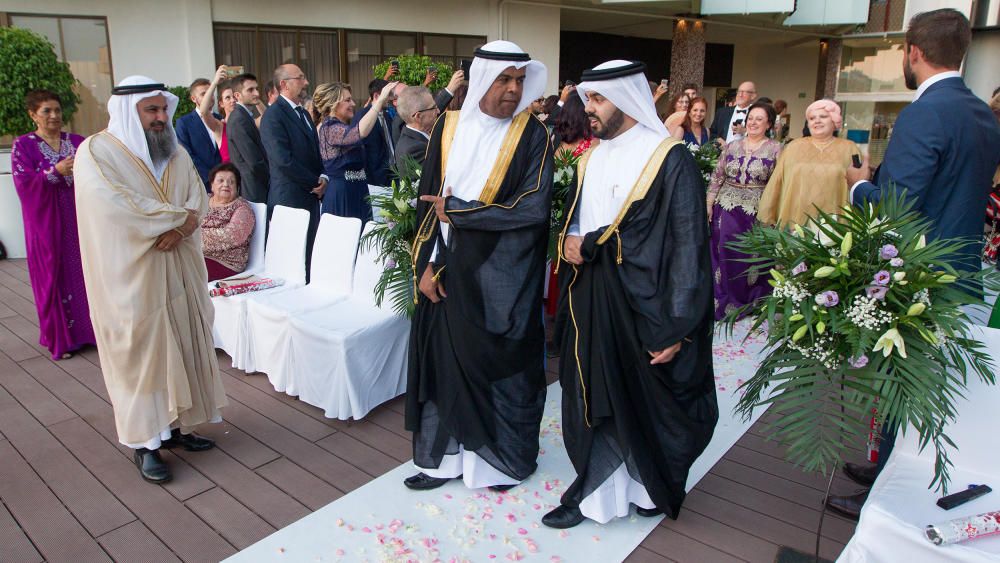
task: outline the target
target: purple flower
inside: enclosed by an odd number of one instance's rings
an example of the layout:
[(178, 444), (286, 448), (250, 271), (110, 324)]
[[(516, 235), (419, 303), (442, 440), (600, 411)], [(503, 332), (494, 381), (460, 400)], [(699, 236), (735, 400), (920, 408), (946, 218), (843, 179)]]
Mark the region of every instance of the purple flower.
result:
[(387, 269), (392, 269), (396, 267), (396, 261), (390, 258), (391, 259), (387, 259), (384, 265), (384, 269), (389, 270)]
[(888, 285), (892, 278), (891, 274), (887, 271), (883, 270), (876, 273), (874, 277), (873, 282), (878, 285), (883, 286)]
[(798, 275), (807, 271), (808, 270), (808, 266), (805, 262), (801, 262), (791, 270), (792, 275)]
[(389, 220), (386, 223), (387, 228), (392, 229), (398, 224), (394, 221)]
[(890, 264), (892, 267), (897, 268), (902, 267), (904, 263), (903, 259), (898, 257), (895, 257), (890, 260)]
[(890, 244), (886, 244), (881, 248), (880, 253), (880, 257), (884, 260), (888, 260), (894, 258), (898, 255), (898, 249), (894, 245)]
[(852, 357), (848, 359), (848, 362), (851, 367), (857, 369), (863, 368), (868, 365), (869, 359), (866, 355), (862, 354), (861, 356), (856, 358)]
[(828, 308), (836, 306), (839, 302), (839, 296), (837, 292), (832, 290), (829, 290), (816, 295), (815, 300), (816, 304), (824, 306)]
[(866, 290), (867, 297), (872, 298), (879, 300), (884, 300), (886, 293), (887, 295), (888, 288), (883, 286), (869, 286)]

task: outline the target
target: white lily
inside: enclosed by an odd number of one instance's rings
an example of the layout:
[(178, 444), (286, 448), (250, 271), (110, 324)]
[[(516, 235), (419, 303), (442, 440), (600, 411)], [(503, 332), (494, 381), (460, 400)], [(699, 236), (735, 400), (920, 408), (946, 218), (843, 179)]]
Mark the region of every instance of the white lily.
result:
[(902, 336), (896, 328), (891, 328), (884, 333), (878, 340), (872, 352), (882, 351), (884, 357), (889, 357), (892, 353), (894, 348), (898, 349), (897, 352), (900, 357), (906, 358), (905, 344)]
[(853, 237), (851, 232), (847, 232), (841, 243), (841, 254), (843, 257), (847, 257), (853, 245)]

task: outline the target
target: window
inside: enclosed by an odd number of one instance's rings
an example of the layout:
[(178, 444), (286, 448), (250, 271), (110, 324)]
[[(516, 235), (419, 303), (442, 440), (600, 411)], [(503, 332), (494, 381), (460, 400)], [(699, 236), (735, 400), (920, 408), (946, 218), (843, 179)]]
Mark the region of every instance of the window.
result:
[(71, 122), (66, 126), (66, 130), (85, 136), (98, 132), (106, 127), (109, 117), (106, 107), (111, 94), (113, 83), (106, 18), (100, 17), (82, 17), (22, 15), (10, 14), (10, 26), (32, 30), (46, 37), (54, 46), (57, 57), (68, 64), (73, 75), (79, 82), (77, 89), (81, 102)]
[(243, 66), (244, 70), (257, 76), (261, 85), (270, 80), (275, 68), (281, 64), (292, 63), (299, 66), (313, 85), (340, 79), (340, 68), (338, 34), (337, 30), (284, 28), (278, 27), (217, 24), (214, 31), (216, 63), (234, 66)]
[(302, 68), (312, 85), (311, 91), (319, 84), (338, 80), (350, 83), (354, 90), (355, 98), (363, 101), (367, 96), (367, 84), (375, 77), (372, 68), (383, 61), (395, 56), (421, 53), (457, 68), (462, 58), (471, 58), (475, 49), (485, 43), (485, 38), (480, 36), (459, 36), (410, 32), (307, 28), (287, 28), (275, 26), (216, 23), (214, 29), (216, 63), (244, 67), (246, 71), (256, 74), (262, 83), (269, 80), (274, 68), (283, 63), (296, 63)]
[(906, 87), (902, 69), (904, 56), (902, 37), (897, 37), (874, 39), (845, 40), (841, 59), (839, 78), (837, 88), (838, 95), (845, 94), (870, 94), (903, 93), (910, 97)]

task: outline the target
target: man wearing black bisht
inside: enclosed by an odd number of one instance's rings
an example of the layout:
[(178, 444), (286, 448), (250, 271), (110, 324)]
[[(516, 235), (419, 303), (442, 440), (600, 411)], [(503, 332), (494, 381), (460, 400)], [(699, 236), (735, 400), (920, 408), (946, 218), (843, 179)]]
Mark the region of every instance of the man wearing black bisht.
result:
[(567, 218), (560, 241), (560, 301), (556, 324), (556, 341), (561, 344), (560, 381), (563, 391), (563, 437), (577, 476), (562, 497), (561, 505), (542, 518), (545, 526), (568, 529), (588, 518), (601, 523), (628, 515), (632, 503), (640, 516), (677, 516), (684, 498), (689, 468), (711, 439), (718, 416), (712, 364), (712, 288), (705, 192), (698, 168), (684, 144), (671, 138), (657, 117), (642, 63), (611, 61), (586, 72), (576, 92), (583, 98), (593, 131), (602, 142), (577, 165), (577, 189), (569, 196)]
[(536, 471), (540, 428), (545, 396), (544, 341), (541, 307), (553, 173), (552, 153), (545, 126), (524, 109), (544, 92), (547, 69), (509, 41), (494, 41), (477, 50), (471, 67), (469, 89), (462, 111), (444, 114), (433, 127), (420, 180), (413, 272), (417, 301), (411, 332), (405, 427), (413, 433), (414, 464), (420, 473), (403, 481), (409, 489), (431, 490), (454, 478), (462, 478), (468, 488), (491, 487), (502, 492), (516, 485)]

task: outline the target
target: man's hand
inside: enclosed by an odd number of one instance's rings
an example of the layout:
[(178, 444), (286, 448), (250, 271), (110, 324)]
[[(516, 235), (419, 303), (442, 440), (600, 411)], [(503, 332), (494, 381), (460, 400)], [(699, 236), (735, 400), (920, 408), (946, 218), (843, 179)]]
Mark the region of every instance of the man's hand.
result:
[(384, 80), (388, 80), (398, 72), (398, 68), (390, 64), (387, 69), (383, 77)]
[(446, 87), (447, 90), (454, 95), (457, 90), (461, 84), (466, 78), (463, 71), (460, 69), (455, 71), (452, 75), (450, 80)]
[(434, 279), (434, 273), (432, 265), (429, 263), (422, 276), (418, 286), (421, 293), (433, 303), (437, 303), (442, 299), (447, 297), (443, 284), (439, 281)]
[(434, 207), (434, 211), (438, 218), (441, 222), (450, 224), (450, 220), (445, 210), (446, 198), (451, 196), (452, 191), (450, 187), (444, 191), (443, 196), (421, 196), (419, 200), (431, 203)]
[(566, 261), (575, 265), (579, 265), (583, 263), (581, 251), (583, 239), (581, 236), (568, 235), (564, 241), (564, 250), (563, 255)]
[(746, 127), (744, 125), (740, 124), (739, 125), (735, 124), (732, 127), (732, 131), (734, 135), (745, 135), (746, 131)]
[(436, 80), (437, 76), (437, 71), (435, 70), (427, 69), (424, 80), (421, 86), (428, 87)]
[(188, 214), (184, 222), (178, 229), (184, 237), (190, 236), (199, 226), (199, 219), (197, 210), (187, 209), (186, 210)]
[(322, 199), (326, 189), (327, 185), (327, 180), (321, 178), (319, 184), (314, 188), (311, 191), (317, 198)]
[(160, 235), (155, 242), (155, 248), (162, 251), (172, 251), (179, 243), (183, 237), (174, 229)]
[(862, 165), (859, 169), (852, 166), (847, 168), (846, 173), (847, 184), (849, 189), (855, 185), (858, 181), (869, 181), (871, 178), (870, 162), (867, 154), (862, 157)]
[(661, 351), (656, 352), (652, 351), (648, 352), (652, 358), (650, 365), (664, 364), (672, 361), (681, 348), (683, 342), (677, 342), (677, 343)]
[(63, 176), (71, 176), (73, 173), (74, 157), (70, 156), (55, 165), (55, 170)]

